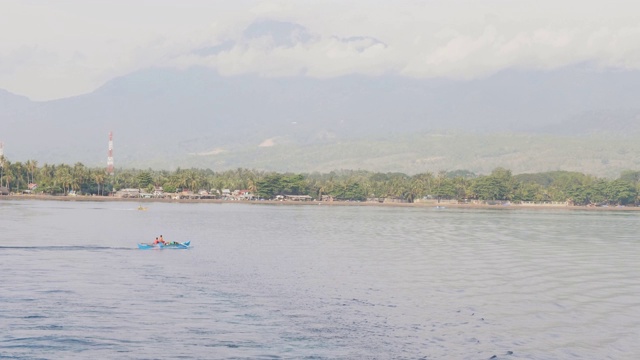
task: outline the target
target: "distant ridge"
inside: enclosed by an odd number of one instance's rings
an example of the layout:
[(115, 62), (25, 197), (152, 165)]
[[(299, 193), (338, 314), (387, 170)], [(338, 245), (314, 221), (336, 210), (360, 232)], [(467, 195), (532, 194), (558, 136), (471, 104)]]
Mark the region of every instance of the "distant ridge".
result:
[[(0, 90), (0, 127), (7, 157), (14, 162), (37, 158), (41, 163), (82, 162), (89, 166), (106, 166), (107, 138), (110, 129), (114, 132), (114, 155), (117, 166), (164, 167), (192, 166), (217, 168), (256, 167), (292, 171), (349, 167), (355, 164), (334, 150), (367, 149), (371, 160), (359, 156), (357, 164), (369, 170), (410, 168), (415, 172), (445, 166), (451, 170), (474, 164), (451, 155), (463, 151), (476, 156), (495, 151), (488, 141), (507, 141), (509, 133), (530, 138), (562, 136), (569, 137), (602, 134), (613, 137), (632, 134), (640, 131), (637, 100), (640, 96), (640, 71), (600, 71), (582, 65), (551, 71), (504, 71), (487, 78), (470, 81), (438, 79), (413, 79), (391, 75), (372, 77), (357, 75), (325, 79), (303, 77), (265, 78), (256, 75), (224, 76), (205, 68), (174, 69), (151, 68), (114, 79), (90, 94), (45, 102), (36, 102)], [(424, 140), (443, 133), (455, 133), (461, 139), (487, 139), (472, 143), (449, 141), (438, 154), (423, 156)], [(517, 154), (525, 172), (527, 164), (539, 163), (534, 152), (510, 149), (506, 144), (502, 147)], [(628, 155), (619, 162), (597, 158), (613, 169), (633, 166), (635, 159)], [(568, 169), (589, 173), (600, 167), (578, 158), (572, 160), (585, 168)], [(494, 162), (483, 162), (483, 171), (504, 161), (496, 158)], [(559, 144), (571, 141), (549, 142), (568, 157)], [(428, 158), (441, 158), (446, 163), (438, 163)], [(561, 166), (562, 161), (548, 166)]]
[(640, 108), (635, 108), (631, 109), (615, 109), (587, 111), (576, 115), (571, 116), (568, 120), (558, 124), (549, 125), (538, 130), (543, 133), (566, 135), (572, 136), (577, 135), (606, 134), (618, 136), (637, 136), (640, 131)]

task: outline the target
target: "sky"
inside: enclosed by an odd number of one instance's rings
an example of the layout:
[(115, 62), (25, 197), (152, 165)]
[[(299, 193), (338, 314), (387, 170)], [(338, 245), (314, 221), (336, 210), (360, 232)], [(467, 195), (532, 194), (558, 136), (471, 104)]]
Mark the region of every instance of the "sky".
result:
[(589, 0), (456, 0), (422, 1), (400, 0), (318, 1), (244, 0), (224, 1), (202, 0), (137, 0), (123, 1), (101, 0), (0, 0), (0, 88), (39, 101), (49, 100), (89, 93), (115, 77), (150, 67), (187, 68), (191, 66), (204, 66), (213, 68), (223, 75), (252, 74), (269, 77), (304, 76), (323, 78), (354, 74), (376, 75), (393, 74), (416, 78), (442, 77), (462, 80), (485, 77), (505, 69), (549, 70), (576, 64), (585, 64), (606, 70), (640, 69), (640, 2), (624, 0), (595, 1)]

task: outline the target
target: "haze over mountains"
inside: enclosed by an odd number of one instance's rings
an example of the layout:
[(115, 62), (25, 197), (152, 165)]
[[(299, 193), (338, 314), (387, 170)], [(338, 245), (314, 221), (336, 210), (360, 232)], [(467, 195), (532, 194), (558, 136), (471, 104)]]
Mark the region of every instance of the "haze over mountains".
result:
[[(301, 69), (297, 75), (268, 77), (249, 72), (242, 75), (222, 75), (207, 66), (207, 62), (235, 51), (250, 51), (253, 45), (264, 51), (293, 51), (302, 47), (306, 49), (327, 40), (294, 23), (271, 21), (258, 21), (249, 25), (237, 38), (192, 50), (187, 55), (192, 64), (202, 62), (202, 66), (148, 68), (113, 79), (91, 93), (50, 101), (33, 101), (0, 89), (0, 139), (5, 145), (5, 156), (11, 161), (37, 160), (41, 163), (83, 163), (88, 166), (104, 166), (106, 162), (108, 133), (113, 130), (115, 167), (161, 168), (196, 167), (218, 170), (241, 167), (269, 170), (302, 172), (359, 169), (412, 173), (462, 169), (484, 174), (501, 165), (517, 173), (553, 170), (575, 170), (598, 175), (615, 176), (622, 170), (640, 168), (640, 146), (636, 144), (640, 128), (640, 71), (604, 69), (586, 63), (548, 71), (510, 69), (476, 80), (455, 80), (440, 78), (411, 78), (394, 73), (314, 77), (308, 73), (319, 70)], [(328, 40), (359, 54), (389, 48), (384, 42), (369, 36), (334, 37)]]
[[(481, 80), (467, 81), (411, 79), (398, 76), (349, 76), (327, 79), (315, 79), (306, 77), (266, 78), (255, 75), (222, 76), (206, 68), (172, 69), (148, 69), (115, 79), (90, 94), (38, 103), (4, 91), (0, 92), (1, 139), (5, 144), (5, 155), (12, 161), (38, 160), (42, 163), (82, 162), (89, 166), (101, 166), (106, 162), (107, 133), (114, 131), (116, 166), (173, 168), (195, 166), (216, 169), (246, 167), (283, 171), (321, 171), (356, 167), (370, 170), (415, 172), (465, 168), (481, 172), (509, 164), (499, 157), (479, 167), (453, 154), (467, 153), (481, 157), (488, 148), (481, 145), (482, 139), (500, 139), (505, 147), (509, 139), (525, 137), (534, 142), (554, 136), (574, 138), (594, 134), (606, 140), (638, 134), (640, 130), (640, 113), (637, 101), (640, 97), (640, 72), (595, 71), (583, 66), (546, 72), (505, 71)], [(418, 161), (431, 155), (422, 151), (444, 134), (459, 139), (468, 138), (481, 143), (469, 145), (448, 141), (453, 148), (447, 149), (446, 144), (434, 154), (440, 160)], [(518, 171), (542, 171), (544, 166), (534, 159), (524, 159)], [(625, 156), (632, 161), (639, 159), (637, 148), (627, 148)], [(630, 162), (613, 166), (606, 158), (603, 165), (618, 169), (633, 166)], [(361, 157), (360, 151), (370, 156), (365, 160), (348, 161), (350, 156)], [(562, 151), (568, 141), (558, 140), (558, 151)], [(557, 168), (563, 164), (548, 163), (548, 170)], [(353, 148), (346, 153), (340, 150), (346, 146)], [(523, 148), (507, 152), (529, 151)], [(538, 164), (527, 168), (526, 162)]]

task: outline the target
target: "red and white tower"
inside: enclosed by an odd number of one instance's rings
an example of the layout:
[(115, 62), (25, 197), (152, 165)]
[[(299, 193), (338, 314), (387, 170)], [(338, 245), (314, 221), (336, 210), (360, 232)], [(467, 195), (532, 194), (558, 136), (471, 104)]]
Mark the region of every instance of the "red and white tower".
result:
[(114, 170), (113, 149), (113, 139), (112, 132), (110, 132), (109, 135), (108, 151), (107, 168), (107, 174), (110, 175), (114, 175)]

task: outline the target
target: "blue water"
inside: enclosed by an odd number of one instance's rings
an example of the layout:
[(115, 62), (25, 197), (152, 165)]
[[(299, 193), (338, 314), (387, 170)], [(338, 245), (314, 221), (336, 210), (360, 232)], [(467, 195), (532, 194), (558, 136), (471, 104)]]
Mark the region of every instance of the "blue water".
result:
[[(441, 209), (417, 208), (148, 203), (148, 211), (137, 211), (138, 203), (114, 202), (0, 201), (0, 359), (144, 359), (167, 358), (206, 359), (490, 359), (640, 359), (640, 242), (637, 236), (640, 212), (609, 212)], [(168, 240), (193, 242), (189, 250), (137, 250), (136, 242), (149, 242), (161, 234)]]

